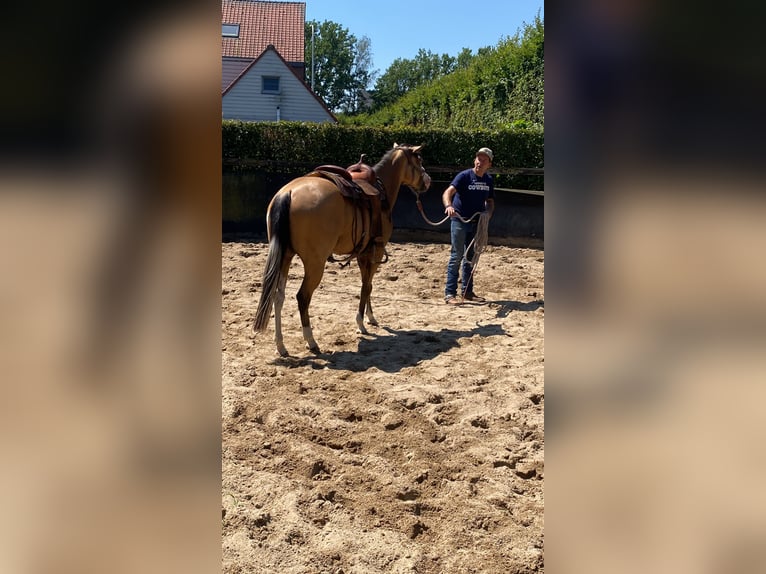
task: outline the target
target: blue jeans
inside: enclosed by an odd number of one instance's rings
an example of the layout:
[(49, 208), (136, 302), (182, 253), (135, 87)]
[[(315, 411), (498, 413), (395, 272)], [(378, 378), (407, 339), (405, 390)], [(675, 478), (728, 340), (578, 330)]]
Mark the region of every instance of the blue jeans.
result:
[(466, 248), (474, 239), (476, 231), (476, 222), (464, 223), (456, 218), (451, 218), (451, 247), (450, 256), (447, 268), (447, 274), (445, 290), (445, 298), (457, 295), (457, 289), (459, 274), (462, 266), (462, 294), (473, 293), (473, 270), (471, 262), (473, 255), (473, 247), (466, 252)]

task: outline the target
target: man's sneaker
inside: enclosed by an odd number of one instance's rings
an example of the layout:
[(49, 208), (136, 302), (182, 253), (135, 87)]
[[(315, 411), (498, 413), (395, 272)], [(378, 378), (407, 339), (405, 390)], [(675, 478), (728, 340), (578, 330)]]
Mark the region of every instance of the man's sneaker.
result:
[(451, 305), (461, 305), (462, 301), (457, 298), (456, 296), (452, 295), (451, 296), (447, 296), (445, 299), (445, 303)]

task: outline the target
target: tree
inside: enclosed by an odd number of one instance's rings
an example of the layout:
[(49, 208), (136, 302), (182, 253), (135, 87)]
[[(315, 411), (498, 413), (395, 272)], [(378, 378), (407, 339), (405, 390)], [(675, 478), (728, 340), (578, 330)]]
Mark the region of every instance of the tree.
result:
[[(420, 48), (414, 59), (396, 59), (386, 71), (378, 80), (375, 86), (374, 99), (374, 108), (378, 109), (394, 102), (410, 91), (418, 87), (452, 72), (458, 67), (458, 60), (446, 54), (438, 55)], [(463, 50), (461, 56), (464, 63), (466, 56)], [(470, 49), (467, 54), (470, 56)]]
[[(356, 113), (366, 108), (366, 90), (375, 76), (371, 69), (371, 41), (366, 37), (358, 39), (345, 28), (332, 21), (319, 22), (312, 20), (305, 23), (305, 58), (307, 74), (307, 83), (311, 85), (313, 67), (314, 91), (325, 103), (329, 109), (346, 113)], [(313, 32), (313, 62), (312, 66), (312, 30)]]
[(464, 69), (468, 67), (473, 59), (472, 51), (468, 48), (463, 48), (457, 57), (456, 65), (456, 69)]
[(375, 102), (377, 107), (370, 113), (341, 120), (351, 125), (417, 126), (456, 129), (509, 129), (526, 128), (544, 130), (544, 22), (538, 14), (533, 23), (524, 25), (514, 36), (501, 39), (497, 45), (480, 48), (473, 57), (469, 49), (463, 49), (456, 60), (437, 56), (421, 50), (415, 60), (396, 60), (376, 84)]
[(355, 48), (354, 74), (356, 79), (357, 85), (353, 99), (353, 112), (368, 111), (372, 106), (372, 99), (367, 89), (371, 84), (376, 75), (375, 71), (371, 71), (372, 65), (371, 41), (368, 37), (364, 36), (357, 41)]

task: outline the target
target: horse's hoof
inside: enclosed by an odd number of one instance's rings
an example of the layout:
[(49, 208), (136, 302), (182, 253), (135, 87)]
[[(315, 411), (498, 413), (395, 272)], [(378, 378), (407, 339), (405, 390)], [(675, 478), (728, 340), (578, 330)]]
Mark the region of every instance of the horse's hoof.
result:
[(314, 346), (308, 345), (307, 346), (308, 350), (313, 353), (316, 354), (321, 354), (321, 351), (318, 345), (312, 345)]
[(278, 355), (282, 357), (286, 357), (290, 355), (289, 354), (285, 347), (279, 347), (276, 352), (277, 352)]
[(379, 324), (377, 320), (373, 318), (373, 319), (368, 320), (368, 323), (371, 325), (375, 326), (379, 326)]

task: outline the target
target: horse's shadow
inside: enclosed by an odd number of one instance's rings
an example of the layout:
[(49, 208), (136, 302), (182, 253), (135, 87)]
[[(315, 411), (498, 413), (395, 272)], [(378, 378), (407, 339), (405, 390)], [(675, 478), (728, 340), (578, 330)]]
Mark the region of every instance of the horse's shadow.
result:
[(394, 373), (434, 358), (450, 349), (458, 346), (459, 339), (477, 335), (485, 337), (507, 334), (499, 324), (477, 325), (471, 329), (461, 330), (451, 329), (429, 330), (424, 329), (404, 330), (397, 330), (386, 327), (379, 327), (384, 333), (371, 333), (361, 336), (356, 350), (346, 350), (319, 353), (313, 356), (301, 357), (288, 357), (277, 359), (277, 364), (288, 366), (311, 366), (318, 369), (325, 368), (355, 372), (362, 372), (374, 367), (383, 372)]

